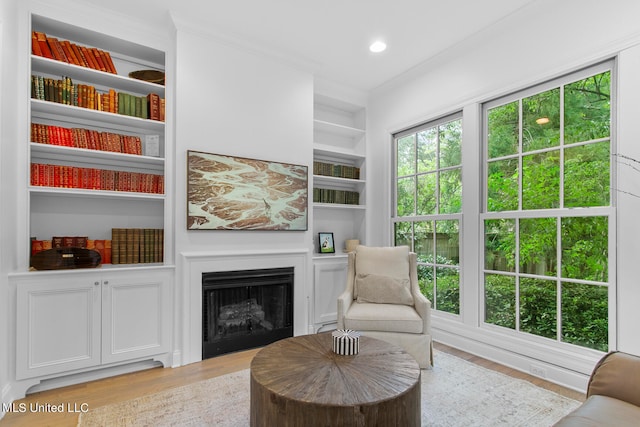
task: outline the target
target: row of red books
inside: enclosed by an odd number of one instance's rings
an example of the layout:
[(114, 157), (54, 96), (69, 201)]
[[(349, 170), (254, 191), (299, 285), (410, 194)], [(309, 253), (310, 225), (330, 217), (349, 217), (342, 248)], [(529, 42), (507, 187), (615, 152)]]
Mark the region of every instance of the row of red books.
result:
[(119, 264), (155, 263), (159, 262), (163, 262), (164, 246), (164, 229), (142, 228), (112, 228), (112, 264)]
[(55, 236), (48, 240), (41, 240), (34, 238), (31, 239), (31, 254), (32, 256), (42, 251), (54, 248), (71, 247), (76, 247), (89, 249), (97, 251), (101, 256), (101, 264), (108, 264), (112, 263), (112, 240), (98, 240), (90, 239), (86, 236)]
[(31, 141), (44, 144), (63, 146), (87, 149), (141, 155), (142, 153), (142, 146), (141, 137), (135, 136), (125, 135), (80, 128), (68, 128), (52, 125), (33, 123), (31, 125)]
[(32, 186), (41, 186), (61, 188), (70, 188), (145, 193), (164, 194), (164, 176), (146, 173), (108, 170), (62, 165), (32, 163), (30, 182)]
[(48, 36), (44, 32), (32, 31), (32, 54), (76, 65), (110, 73), (117, 74), (115, 66), (111, 57), (110, 53), (96, 48), (81, 46), (66, 40), (60, 40), (54, 37)]

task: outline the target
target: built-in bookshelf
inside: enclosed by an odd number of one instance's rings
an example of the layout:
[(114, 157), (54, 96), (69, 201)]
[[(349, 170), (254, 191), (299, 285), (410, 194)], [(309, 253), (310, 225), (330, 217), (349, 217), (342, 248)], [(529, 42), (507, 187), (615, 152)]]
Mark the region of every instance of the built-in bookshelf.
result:
[(314, 232), (333, 232), (337, 255), (343, 252), (345, 239), (357, 239), (364, 243), (365, 239), (365, 219), (366, 201), (365, 197), (366, 179), (365, 107), (316, 94), (314, 101), (314, 156), (313, 181)]
[(345, 241), (349, 239), (358, 239), (363, 245), (367, 242), (365, 225), (366, 215), (366, 143), (365, 120), (366, 112), (364, 106), (342, 101), (331, 97), (316, 94), (314, 100), (314, 125), (313, 210), (313, 229), (316, 236), (321, 232), (332, 232), (334, 237), (335, 253), (329, 254), (320, 254), (317, 247), (318, 243), (316, 238), (315, 254), (313, 258), (314, 282), (311, 312), (312, 323), (310, 333), (334, 328), (337, 320), (336, 302), (338, 297), (344, 290), (347, 265), (347, 256), (345, 252)]
[[(173, 306), (173, 277), (171, 187), (171, 141), (164, 99), (168, 94), (163, 81), (149, 81), (129, 77), (133, 71), (149, 70), (156, 75), (165, 75), (166, 51), (91, 29), (92, 21), (83, 13), (68, 13), (70, 23), (52, 19), (42, 12), (24, 18), (31, 25), (23, 39), (31, 38), (31, 53), (26, 49), (18, 61), (25, 97), (18, 108), (22, 138), (16, 142), (18, 164), (16, 185), (17, 266), (9, 275), (10, 298), (16, 303), (14, 317), (15, 354), (11, 363), (15, 370), (12, 392), (16, 398), (23, 397), (27, 390), (85, 381), (94, 377), (122, 373), (125, 365), (132, 370), (161, 363), (168, 367), (171, 363), (172, 326), (170, 313)], [(42, 48), (56, 49), (51, 37), (61, 44), (57, 57), (47, 57)], [(46, 5), (37, 4), (33, 10), (50, 10)], [(68, 15), (61, 12), (53, 14), (63, 20)], [(94, 62), (85, 62), (90, 49)], [(118, 30), (120, 34), (129, 34), (126, 28)], [(79, 262), (68, 262), (75, 256)]]
[[(56, 235), (86, 236), (89, 241), (112, 241), (112, 229), (164, 230), (168, 205), (165, 188), (167, 143), (165, 118), (166, 110), (164, 81), (129, 77), (134, 71), (149, 70), (157, 75), (163, 75), (165, 68), (165, 52), (42, 16), (32, 14), (31, 25), (29, 139), (26, 143), (29, 163), (27, 190), (28, 216), (28, 240), (49, 242)], [(127, 267), (141, 263), (142, 256), (125, 258)], [(166, 256), (156, 255), (144, 262), (165, 263)], [(110, 261), (114, 257), (103, 257), (103, 261)], [(114, 268), (126, 263), (120, 262)]]

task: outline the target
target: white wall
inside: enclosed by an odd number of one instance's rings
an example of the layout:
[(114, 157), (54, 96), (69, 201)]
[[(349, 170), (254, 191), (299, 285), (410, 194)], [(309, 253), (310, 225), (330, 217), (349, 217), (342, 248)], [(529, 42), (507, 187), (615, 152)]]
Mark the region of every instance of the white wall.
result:
[(309, 246), (311, 242), (306, 232), (186, 231), (186, 151), (190, 150), (299, 164), (309, 166), (312, 161), (313, 79), (310, 73), (296, 69), (259, 53), (234, 46), (205, 33), (182, 27), (178, 24), (177, 46), (175, 146), (176, 180), (176, 247), (178, 254), (182, 251), (235, 249), (250, 246), (266, 249), (276, 246)]
[[(391, 244), (390, 214), (391, 134), (415, 124), (464, 109), (466, 119), (477, 123), (465, 123), (464, 144), (476, 145), (467, 149), (476, 152), (480, 143), (477, 111), (481, 102), (554, 77), (614, 55), (640, 41), (637, 21), (640, 11), (640, 2), (616, 0), (605, 3), (599, 1), (569, 0), (565, 1), (541, 0), (531, 4), (489, 30), (481, 33), (374, 91), (371, 95), (368, 110), (369, 164), (372, 169), (386, 172), (369, 177), (369, 188), (376, 188), (377, 197), (367, 197), (372, 201), (370, 227), (381, 232), (369, 234), (376, 244)], [(467, 307), (458, 320), (436, 316), (434, 323), (436, 337), (523, 370), (529, 370), (531, 360), (517, 356), (521, 343), (513, 344), (509, 352), (497, 351), (495, 346), (503, 346), (499, 336), (492, 336), (481, 329), (478, 320), (478, 307), (468, 304), (478, 304), (477, 291), (478, 269), (477, 259), (471, 259), (462, 272), (464, 279), (462, 294)], [(619, 224), (624, 231), (618, 234), (619, 263), (618, 268), (618, 349), (640, 354), (640, 338), (634, 331), (639, 319), (636, 306), (639, 299), (636, 282), (632, 280), (634, 269), (632, 251), (640, 234), (637, 222), (631, 221), (631, 215), (637, 211), (637, 200), (621, 200)], [(622, 150), (637, 145), (638, 132), (635, 126), (640, 109), (637, 102), (640, 82), (638, 52), (627, 51), (620, 62), (620, 90), (628, 90), (620, 96), (619, 146)], [(550, 376), (575, 388), (583, 388), (586, 378), (568, 377), (550, 364), (547, 368)], [(477, 178), (478, 164), (465, 165), (464, 183), (477, 192)], [(594, 358), (588, 356), (575, 362), (584, 372), (590, 368)], [(477, 224), (473, 230), (465, 230), (466, 237), (477, 240)], [(477, 195), (467, 194), (464, 201), (477, 206)], [(465, 215), (465, 224), (479, 222)], [(640, 174), (627, 178), (638, 181)]]
[[(311, 288), (312, 210), (309, 208), (308, 231), (244, 231), (186, 230), (187, 213), (186, 202), (187, 150), (191, 150), (305, 165), (311, 173), (313, 130), (313, 75), (307, 70), (301, 69), (272, 55), (215, 35), (213, 31), (184, 24), (177, 17), (177, 51), (175, 122), (175, 216), (176, 267), (175, 358), (183, 363), (198, 360), (200, 355), (190, 349), (198, 347), (193, 343), (191, 325), (193, 307), (201, 307), (194, 292), (190, 292), (189, 267), (186, 260), (199, 254), (242, 253), (249, 251), (260, 253), (293, 250), (307, 251), (306, 260), (298, 271), (304, 275), (299, 283), (297, 275), (294, 293), (294, 334), (306, 333), (308, 321), (307, 296)], [(235, 259), (229, 259), (229, 269), (237, 269), (234, 263)], [(247, 264), (244, 268), (259, 268)]]

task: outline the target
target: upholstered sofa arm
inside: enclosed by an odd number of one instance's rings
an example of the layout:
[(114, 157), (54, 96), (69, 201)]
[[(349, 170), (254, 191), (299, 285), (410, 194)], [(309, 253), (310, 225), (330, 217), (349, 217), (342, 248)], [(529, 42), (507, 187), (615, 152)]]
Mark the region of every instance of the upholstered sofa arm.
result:
[(587, 391), (587, 397), (595, 395), (607, 396), (630, 403), (640, 407), (640, 357), (622, 352), (610, 352), (599, 361), (593, 371), (590, 378)]

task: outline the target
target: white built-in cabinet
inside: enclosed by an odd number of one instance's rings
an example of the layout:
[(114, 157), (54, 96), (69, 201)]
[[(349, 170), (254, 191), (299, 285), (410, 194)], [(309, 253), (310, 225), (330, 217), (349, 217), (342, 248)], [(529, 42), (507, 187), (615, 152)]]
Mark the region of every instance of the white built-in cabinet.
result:
[(56, 374), (70, 373), (89, 368), (102, 367), (121, 362), (161, 356), (170, 352), (172, 319), (171, 272), (154, 269), (150, 271), (88, 271), (74, 275), (62, 274), (51, 274), (44, 278), (39, 272), (29, 277), (22, 276), (16, 283), (17, 305), (16, 364), (16, 380), (37, 377), (50, 377)]
[[(314, 193), (320, 189), (338, 190), (359, 193), (358, 204), (330, 203), (318, 199), (318, 195), (314, 194), (313, 212), (314, 250), (314, 295), (312, 311), (312, 325), (314, 332), (328, 327), (334, 327), (337, 320), (337, 298), (345, 288), (347, 257), (345, 250), (345, 240), (356, 239), (366, 245), (365, 225), (366, 215), (366, 110), (364, 106), (332, 98), (324, 95), (316, 94), (314, 98), (314, 143), (313, 148), (314, 162), (333, 165), (359, 168), (359, 175), (357, 179), (313, 174), (313, 183)], [(335, 254), (320, 254), (318, 236), (319, 232), (331, 232), (334, 236)]]
[[(80, 128), (125, 135), (139, 136), (143, 142), (150, 136), (158, 151), (139, 155), (38, 143), (30, 139), (15, 142), (24, 162), (17, 207), (19, 236), (17, 269), (9, 274), (11, 294), (17, 301), (15, 313), (16, 379), (35, 384), (41, 380), (147, 360), (158, 360), (166, 365), (171, 363), (173, 296), (172, 167), (172, 139), (166, 129), (171, 116), (165, 107), (166, 121), (154, 120), (29, 98), (29, 108), (21, 124), (29, 137), (31, 123), (70, 128)], [(166, 100), (165, 85), (131, 78), (128, 73), (138, 70), (165, 71), (166, 51), (94, 31), (89, 26), (80, 26), (33, 14), (30, 18), (29, 40), (33, 30), (86, 47), (93, 47), (109, 52), (117, 69), (117, 75), (30, 54), (28, 72), (20, 82), (29, 88), (32, 74), (57, 79), (68, 76), (76, 83), (91, 85), (103, 92), (112, 89), (141, 97), (153, 93)], [(61, 270), (33, 271), (30, 267), (31, 239), (49, 239), (53, 236), (84, 236), (97, 240), (112, 239), (112, 228), (164, 229), (164, 250), (162, 262), (134, 264), (104, 264), (96, 268)], [(59, 186), (31, 186), (30, 172), (32, 163), (132, 172), (164, 176), (164, 192), (109, 191), (98, 189), (63, 188)], [(28, 97), (32, 90), (24, 90)]]
[(347, 271), (346, 255), (338, 255), (340, 256), (319, 258), (314, 259), (314, 282), (313, 299), (314, 303), (313, 318), (313, 332), (318, 332), (326, 328), (334, 329), (337, 321), (337, 299), (344, 290)]

